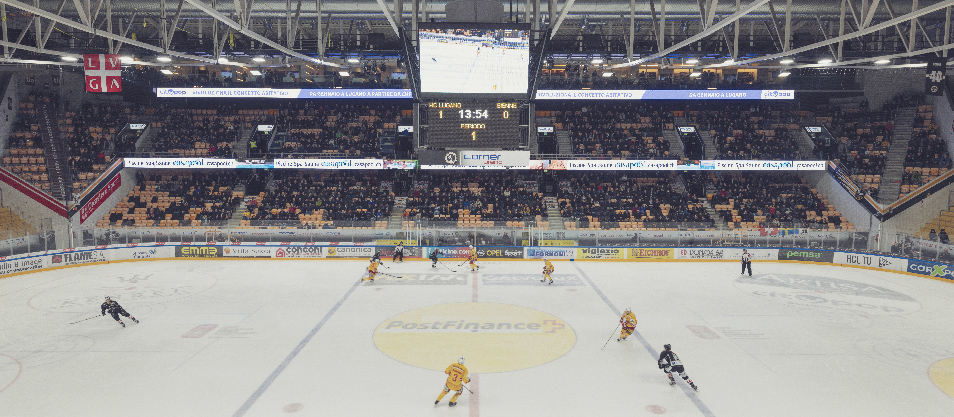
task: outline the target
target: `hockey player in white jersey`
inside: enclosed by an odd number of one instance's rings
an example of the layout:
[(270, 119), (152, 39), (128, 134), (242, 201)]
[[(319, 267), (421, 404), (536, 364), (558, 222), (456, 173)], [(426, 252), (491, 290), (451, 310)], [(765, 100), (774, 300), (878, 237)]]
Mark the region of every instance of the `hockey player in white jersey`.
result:
[(688, 383), (694, 390), (698, 390), (698, 388), (689, 378), (685, 371), (681, 361), (678, 356), (671, 349), (671, 344), (664, 344), (664, 350), (660, 354), (658, 361), (659, 368), (665, 371), (670, 381), (670, 386), (675, 385), (675, 380), (672, 374), (672, 371), (678, 373), (682, 379)]

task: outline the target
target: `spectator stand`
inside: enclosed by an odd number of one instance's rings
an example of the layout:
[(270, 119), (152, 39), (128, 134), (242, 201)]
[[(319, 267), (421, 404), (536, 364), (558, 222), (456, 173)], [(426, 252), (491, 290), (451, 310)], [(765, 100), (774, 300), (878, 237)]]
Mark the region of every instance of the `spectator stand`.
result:
[(235, 189), (242, 183), (246, 174), (239, 171), (187, 172), (172, 170), (168, 171), (158, 170), (149, 172), (140, 180), (135, 188), (100, 220), (95, 225), (100, 228), (117, 227), (152, 228), (195, 228), (224, 226), (245, 194)]
[(666, 106), (650, 105), (645, 103), (628, 101), (612, 102), (562, 103), (558, 105), (549, 103), (538, 103), (536, 116), (541, 117), (550, 117), (556, 131), (566, 130), (572, 142), (572, 152), (575, 157), (610, 159), (672, 159), (669, 142), (663, 135), (663, 129), (673, 130), (673, 114)]
[(708, 132), (716, 147), (716, 158), (731, 160), (737, 159), (752, 160), (796, 160), (810, 158), (810, 156), (801, 154), (792, 131), (800, 128), (796, 121), (799, 116), (786, 104), (775, 104), (730, 102), (722, 104), (715, 108), (707, 108), (711, 104), (695, 110), (691, 109), (686, 112), (688, 121), (693, 124), (701, 131)]
[[(73, 195), (76, 196), (86, 189), (88, 185), (106, 170), (119, 150), (128, 147), (129, 135), (125, 134), (121, 144), (117, 133), (123, 130), (132, 116), (142, 110), (126, 103), (106, 102), (86, 102), (78, 112), (66, 112), (59, 121), (60, 137), (67, 144)], [(132, 146), (136, 145), (133, 139)]]
[(37, 107), (42, 100), (47, 100), (51, 98), (38, 93), (31, 93), (18, 104), (17, 120), (13, 124), (8, 142), (8, 153), (2, 157), (3, 166), (33, 185), (49, 193), (51, 188), (44, 151), (43, 141), (39, 131), (37, 112)]
[(594, 172), (559, 172), (559, 181), (563, 184), (557, 193), (559, 206), (566, 230), (665, 230), (708, 229), (715, 225), (702, 204), (690, 197), (674, 173), (666, 174), (620, 173)]
[(854, 231), (854, 226), (823, 198), (816, 190), (806, 183), (802, 177), (794, 173), (766, 173), (748, 174), (719, 172), (709, 174), (710, 184), (707, 188), (707, 197), (710, 203), (729, 229), (802, 228), (812, 229)]
[(314, 229), (318, 228), (365, 229), (385, 229), (394, 204), (394, 194), (381, 186), (381, 177), (394, 174), (388, 172), (299, 171), (295, 172), (275, 172), (264, 190), (248, 203), (239, 228), (294, 228)]
[(276, 120), (276, 129), (280, 129), (279, 138), (268, 151), (276, 157), (380, 158), (380, 139), (385, 136), (393, 137), (402, 116), (414, 113), (409, 102), (381, 100), (376, 102), (358, 101), (339, 101), (333, 102), (311, 101), (301, 101), (289, 103), (288, 107), (280, 112)]
[(904, 173), (902, 177), (900, 199), (904, 197), (951, 169), (951, 159), (943, 139), (938, 135), (938, 126), (933, 119), (933, 105), (928, 104), (918, 106), (918, 111), (915, 117), (913, 134), (911, 139), (908, 143), (904, 164)]
[(162, 120), (153, 125), (162, 129), (153, 141), (154, 155), (166, 155), (180, 157), (234, 157), (233, 149), (240, 129), (250, 123), (256, 118), (257, 114), (239, 113), (234, 104), (216, 104), (206, 108), (170, 108)]
[(537, 173), (531, 172), (509, 171), (456, 172), (452, 171), (426, 172), (421, 171), (414, 180), (413, 190), (409, 192), (403, 216), (403, 228), (426, 227), (455, 227), (468, 229), (517, 228), (529, 227), (548, 228), (544, 203), (537, 179)]

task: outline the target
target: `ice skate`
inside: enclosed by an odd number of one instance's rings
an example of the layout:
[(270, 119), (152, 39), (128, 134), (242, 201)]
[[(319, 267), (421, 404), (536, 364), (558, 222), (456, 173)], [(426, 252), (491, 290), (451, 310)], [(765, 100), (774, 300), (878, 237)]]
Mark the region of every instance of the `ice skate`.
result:
[(452, 407), (456, 406), (457, 403), (455, 402), (451, 402), (450, 401), (449, 406)]

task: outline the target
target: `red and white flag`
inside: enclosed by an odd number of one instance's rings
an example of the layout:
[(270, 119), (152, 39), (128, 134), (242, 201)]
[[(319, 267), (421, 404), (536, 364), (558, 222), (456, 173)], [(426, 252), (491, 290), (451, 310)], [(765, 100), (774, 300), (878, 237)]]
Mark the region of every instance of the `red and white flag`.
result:
[(121, 62), (119, 54), (83, 54), (87, 92), (121, 92)]

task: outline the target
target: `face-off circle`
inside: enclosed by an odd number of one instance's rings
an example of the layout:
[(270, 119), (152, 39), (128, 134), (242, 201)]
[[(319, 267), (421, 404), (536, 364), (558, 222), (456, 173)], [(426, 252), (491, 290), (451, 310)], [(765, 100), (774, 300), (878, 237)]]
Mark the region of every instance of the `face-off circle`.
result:
[[(138, 308), (147, 304), (162, 303), (190, 296), (206, 290), (215, 285), (217, 281), (216, 277), (207, 273), (188, 271), (182, 271), (175, 274), (113, 274), (95, 278), (98, 287), (95, 293), (91, 293), (89, 280), (81, 280), (47, 289), (30, 299), (29, 305), (38, 310), (59, 313), (79, 313), (92, 311), (96, 312), (107, 296), (121, 304), (125, 308)], [(128, 310), (134, 314), (140, 310)]]
[(380, 324), (374, 332), (374, 342), (380, 351), (391, 358), (410, 365), (428, 369), (442, 371), (459, 356), (467, 358), (467, 367), (471, 372), (480, 373), (506, 372), (530, 368), (555, 360), (569, 352), (576, 340), (575, 332), (566, 322), (548, 313), (524, 307), (505, 304), (471, 302), (435, 305), (407, 311), (392, 317)]

